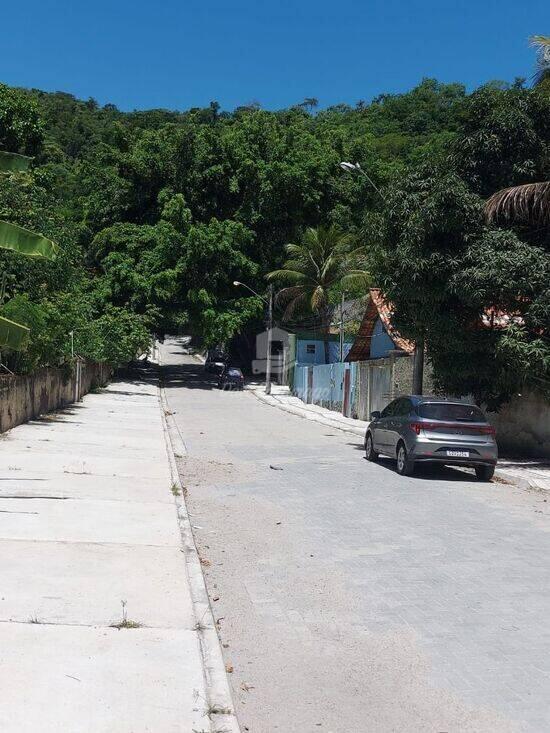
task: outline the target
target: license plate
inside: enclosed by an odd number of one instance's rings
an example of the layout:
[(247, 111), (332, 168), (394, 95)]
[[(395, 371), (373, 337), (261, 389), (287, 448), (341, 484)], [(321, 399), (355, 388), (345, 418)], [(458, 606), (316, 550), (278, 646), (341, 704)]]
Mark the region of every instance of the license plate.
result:
[(447, 450), (445, 454), (449, 457), (453, 457), (468, 458), (469, 456), (469, 451)]

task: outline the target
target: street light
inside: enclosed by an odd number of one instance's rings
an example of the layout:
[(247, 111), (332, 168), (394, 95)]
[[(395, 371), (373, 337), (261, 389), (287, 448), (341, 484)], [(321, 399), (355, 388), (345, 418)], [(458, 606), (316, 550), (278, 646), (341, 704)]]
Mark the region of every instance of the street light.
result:
[[(423, 393), (423, 379), (424, 357), (424, 340), (420, 339), (415, 346), (413, 368), (413, 393), (419, 395)], [(377, 192), (384, 202), (386, 201), (383, 195), (368, 175), (361, 167), (359, 163), (354, 163), (342, 161), (339, 166), (348, 173), (358, 173), (367, 179), (370, 184)]]
[(269, 295), (267, 300), (249, 286), (239, 281), (234, 281), (233, 285), (237, 287), (241, 286), (246, 288), (256, 296), (262, 299), (268, 306), (268, 319), (267, 342), (266, 380), (265, 391), (267, 395), (271, 394), (271, 359), (273, 316), (273, 285), (269, 283), (268, 292)]
[(358, 173), (365, 177), (370, 184), (379, 195), (384, 202), (385, 200), (383, 195), (379, 189), (368, 175), (362, 168), (359, 163), (353, 163), (345, 161), (340, 162), (340, 167), (345, 171), (349, 173)]

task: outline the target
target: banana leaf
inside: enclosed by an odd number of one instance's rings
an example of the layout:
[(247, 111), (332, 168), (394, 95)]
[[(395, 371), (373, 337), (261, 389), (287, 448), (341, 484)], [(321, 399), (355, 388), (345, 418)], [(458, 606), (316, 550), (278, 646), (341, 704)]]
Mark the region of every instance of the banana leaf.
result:
[(22, 325), (0, 316), (0, 349), (8, 349), (18, 351), (24, 349), (28, 341), (30, 329)]
[(27, 230), (20, 226), (3, 221), (0, 221), (0, 248), (9, 249), (27, 256), (44, 257), (48, 259), (54, 259), (59, 249), (57, 244), (41, 235)]
[(0, 151), (0, 172), (15, 172), (13, 171), (22, 172), (28, 170), (32, 158), (19, 154)]

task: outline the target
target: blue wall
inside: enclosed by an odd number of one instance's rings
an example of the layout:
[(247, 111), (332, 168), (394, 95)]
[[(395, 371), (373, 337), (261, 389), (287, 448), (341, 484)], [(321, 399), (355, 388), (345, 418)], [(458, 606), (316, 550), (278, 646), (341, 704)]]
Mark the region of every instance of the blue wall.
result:
[[(296, 362), (299, 364), (325, 364), (324, 349), (324, 341), (322, 340), (297, 338), (296, 347)], [(329, 341), (329, 363), (334, 363), (339, 362), (339, 342), (335, 341)], [(352, 342), (344, 343), (344, 359), (353, 344)], [(307, 353), (307, 346), (315, 346), (315, 353)]]
[(397, 349), (391, 338), (386, 331), (380, 318), (378, 317), (372, 334), (370, 350), (370, 358), (379, 358), (388, 356), (388, 352)]

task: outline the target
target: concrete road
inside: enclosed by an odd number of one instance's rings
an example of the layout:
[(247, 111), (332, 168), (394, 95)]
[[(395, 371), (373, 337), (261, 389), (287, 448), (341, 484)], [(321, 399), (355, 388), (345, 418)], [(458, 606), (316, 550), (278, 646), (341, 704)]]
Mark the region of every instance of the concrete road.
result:
[(167, 398), (186, 444), (187, 455), (180, 458), (180, 470), (226, 658), (242, 730), (254, 733), (310, 733), (463, 732), (550, 731), (550, 517), (546, 496), (499, 483), (481, 484), (466, 474), (448, 469), (399, 478), (391, 462), (366, 463), (359, 439), (286, 413), (258, 401), (251, 393), (219, 392), (193, 357), (185, 356), (178, 340), (170, 340), (162, 347)]

